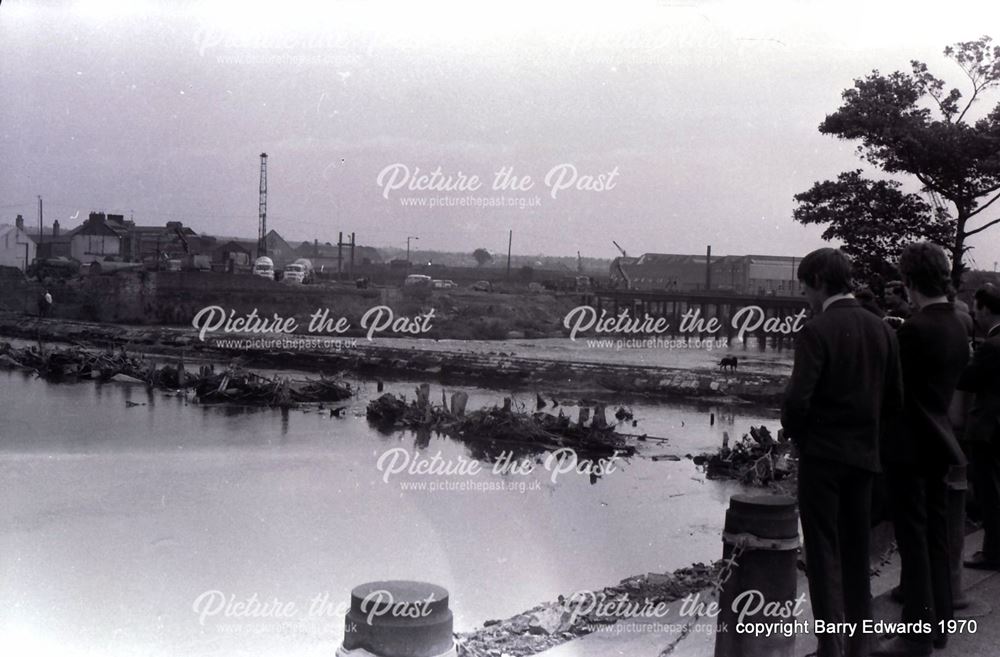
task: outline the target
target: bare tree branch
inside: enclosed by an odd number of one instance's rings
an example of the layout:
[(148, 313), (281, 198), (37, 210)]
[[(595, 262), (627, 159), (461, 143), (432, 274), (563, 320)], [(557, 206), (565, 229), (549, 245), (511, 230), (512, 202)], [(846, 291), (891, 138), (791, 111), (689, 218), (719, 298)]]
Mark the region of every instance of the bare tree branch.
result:
[(983, 225), (972, 230), (968, 230), (963, 233), (967, 237), (974, 235), (987, 229), (992, 226), (1000, 223), (1000, 217), (990, 221)]
[[(1000, 194), (997, 194), (987, 202), (969, 213), (968, 217), (973, 217), (987, 208), (999, 199), (1000, 199)], [(990, 193), (1000, 188), (1000, 185), (985, 192), (986, 193)]]
[(966, 113), (970, 108), (977, 97), (979, 91), (979, 87), (975, 84), (974, 80), (974, 87), (972, 95), (970, 97), (968, 102), (956, 121), (956, 123), (961, 123)]

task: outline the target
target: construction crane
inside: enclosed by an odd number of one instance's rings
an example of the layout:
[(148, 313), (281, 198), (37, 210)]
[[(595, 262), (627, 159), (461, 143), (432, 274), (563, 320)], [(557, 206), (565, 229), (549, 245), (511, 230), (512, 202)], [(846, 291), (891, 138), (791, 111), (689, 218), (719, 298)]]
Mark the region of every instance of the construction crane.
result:
[(267, 204), (267, 153), (260, 153), (260, 160), (259, 206), (259, 216), (257, 257), (267, 256), (267, 246), (266, 242), (267, 228), (266, 224)]
[(616, 241), (612, 240), (613, 245), (621, 252), (621, 258), (615, 259), (615, 267), (625, 283), (625, 286), (627, 290), (631, 289), (631, 280), (623, 266), (623, 261), (628, 257), (626, 251)]

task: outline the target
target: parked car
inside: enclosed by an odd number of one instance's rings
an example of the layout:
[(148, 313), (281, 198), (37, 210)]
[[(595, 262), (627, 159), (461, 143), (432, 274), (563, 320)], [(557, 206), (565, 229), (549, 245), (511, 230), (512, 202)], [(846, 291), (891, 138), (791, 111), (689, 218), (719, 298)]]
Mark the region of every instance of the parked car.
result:
[(434, 279), (432, 282), (433, 289), (450, 289), (458, 286), (451, 280)]
[(415, 274), (411, 274), (406, 277), (403, 284), (403, 295), (407, 297), (416, 298), (426, 298), (430, 296), (432, 289), (432, 280), (430, 276)]
[(480, 280), (472, 284), (471, 289), (477, 291), (491, 292), (493, 288), (492, 287), (492, 282), (484, 280)]

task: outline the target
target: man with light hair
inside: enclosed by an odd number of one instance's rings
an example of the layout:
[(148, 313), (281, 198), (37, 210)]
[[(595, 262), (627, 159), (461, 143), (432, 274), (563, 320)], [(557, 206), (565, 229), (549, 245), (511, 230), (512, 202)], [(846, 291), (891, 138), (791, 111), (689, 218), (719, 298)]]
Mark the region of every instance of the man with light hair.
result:
[(910, 627), (927, 626), (935, 633), (904, 632), (881, 643), (872, 654), (899, 657), (930, 655), (935, 647), (944, 647), (948, 637), (939, 631), (940, 624), (953, 619), (949, 549), (947, 476), (950, 468), (966, 464), (948, 415), (954, 391), (969, 359), (968, 333), (949, 298), (952, 291), (949, 260), (943, 248), (928, 241), (905, 246), (898, 265), (913, 312), (897, 331), (904, 396), (901, 423), (884, 434), (881, 451), (896, 538), (902, 564), (901, 590), (903, 603), (902, 621)]

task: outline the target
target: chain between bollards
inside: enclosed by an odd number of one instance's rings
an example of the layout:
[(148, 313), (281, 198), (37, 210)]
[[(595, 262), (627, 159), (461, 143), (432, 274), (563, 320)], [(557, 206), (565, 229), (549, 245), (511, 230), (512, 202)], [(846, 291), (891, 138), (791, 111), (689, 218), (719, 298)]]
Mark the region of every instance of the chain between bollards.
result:
[[(729, 557), (721, 560), (723, 564), (714, 582), (710, 588), (715, 594), (717, 598), (721, 596), (722, 589), (731, 577), (733, 572), (738, 565), (738, 561), (748, 547), (753, 536), (748, 534), (732, 535), (735, 540), (730, 540), (724, 533), (724, 540), (733, 545), (733, 549)], [(701, 606), (695, 615), (685, 626), (681, 631), (679, 636), (669, 644), (659, 653), (658, 657), (664, 657), (671, 654), (681, 642), (689, 636), (692, 629), (705, 613), (705, 607)]]

